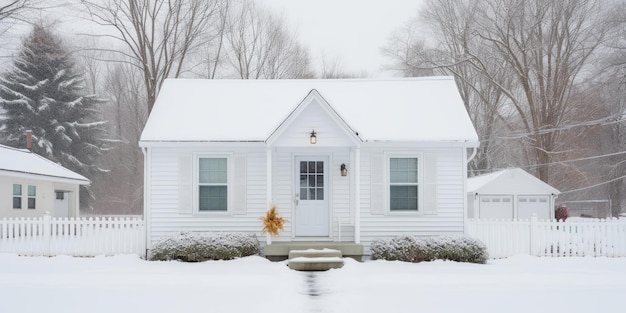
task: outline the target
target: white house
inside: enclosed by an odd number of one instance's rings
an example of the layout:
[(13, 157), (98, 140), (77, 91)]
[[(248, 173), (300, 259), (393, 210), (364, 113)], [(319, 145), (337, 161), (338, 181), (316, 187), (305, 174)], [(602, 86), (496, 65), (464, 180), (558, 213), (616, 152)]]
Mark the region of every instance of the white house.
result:
[(61, 166), (43, 157), (24, 149), (18, 149), (6, 146), (0, 144), (0, 217), (42, 217), (47, 210), (53, 217), (76, 217), (79, 213), (79, 186), (91, 184), (89, 180), (83, 176)]
[(556, 197), (560, 194), (558, 190), (519, 168), (512, 168), (474, 177), (468, 179), (468, 214), (470, 218), (526, 219), (536, 214), (539, 219), (554, 219), (554, 207)]
[(139, 141), (145, 155), (144, 213), (147, 227), (147, 247), (164, 235), (184, 231), (242, 231), (261, 235), (261, 218), (272, 204), (288, 222), (283, 232), (264, 248), (283, 245), (288, 247), (313, 242), (325, 247), (340, 241), (355, 244), (367, 253), (372, 240), (401, 234), (436, 235), (464, 233), (468, 148), (478, 147), (478, 138), (452, 77), (429, 77), (409, 79), (370, 80), (166, 80)]

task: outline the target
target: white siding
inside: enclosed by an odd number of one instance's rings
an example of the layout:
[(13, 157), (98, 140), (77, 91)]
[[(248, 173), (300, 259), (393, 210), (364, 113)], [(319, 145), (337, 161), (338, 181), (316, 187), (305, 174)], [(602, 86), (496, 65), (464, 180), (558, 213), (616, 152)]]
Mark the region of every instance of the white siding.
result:
[[(340, 228), (337, 221), (342, 220), (341, 235), (343, 241), (354, 241), (355, 209), (355, 171), (360, 171), (360, 210), (361, 240), (368, 254), (371, 240), (405, 234), (425, 236), (452, 234), (462, 234), (464, 230), (465, 148), (440, 148), (418, 144), (371, 142), (357, 143), (338, 116), (314, 99), (283, 124), (270, 141), (272, 195), (270, 203), (277, 207), (279, 214), (287, 220), (284, 231), (272, 241), (313, 240), (338, 241)], [(261, 232), (262, 224), (259, 219), (268, 210), (267, 187), (267, 145), (259, 142), (237, 143), (167, 143), (168, 147), (152, 146), (148, 152), (146, 198), (149, 237), (151, 241), (157, 240), (164, 235), (184, 231), (236, 231), (254, 233), (264, 242)], [(327, 238), (298, 238), (294, 236), (295, 159), (299, 156), (322, 156), (329, 160), (328, 191), (330, 210), (328, 216), (329, 234)], [(193, 175), (196, 155), (228, 155), (235, 166), (230, 166), (232, 180), (228, 184), (232, 206), (228, 212), (199, 213), (194, 207), (195, 183), (186, 183)], [(388, 212), (384, 197), (386, 168), (387, 155), (412, 155), (421, 157), (420, 212)], [(361, 151), (359, 170), (353, 167), (354, 151)], [(311, 130), (317, 131), (317, 145), (309, 144)], [(348, 170), (348, 176), (341, 176), (340, 168), (344, 163)], [(377, 206), (372, 208), (372, 195)]]
[[(338, 240), (338, 233), (337, 218), (341, 217), (344, 224), (352, 221), (353, 215), (350, 210), (351, 206), (351, 192), (350, 187), (351, 176), (341, 176), (340, 169), (341, 164), (345, 164), (350, 172), (350, 153), (348, 149), (344, 148), (336, 148), (334, 149), (324, 149), (324, 151), (315, 151), (308, 149), (302, 149), (294, 151), (290, 149), (278, 149), (273, 154), (273, 195), (274, 203), (277, 207), (281, 216), (285, 218), (289, 221), (285, 226), (285, 230), (281, 234), (280, 238), (274, 238), (273, 241), (290, 241), (294, 236), (293, 223), (294, 209), (294, 198), (295, 194), (293, 190), (295, 182), (295, 173), (294, 160), (296, 156), (301, 155), (305, 156), (316, 155), (329, 156), (329, 180), (330, 212), (329, 216), (330, 230), (330, 239), (334, 240)], [(352, 233), (344, 226), (342, 240), (353, 238)]]
[[(254, 233), (260, 236), (261, 224), (259, 217), (264, 215), (268, 207), (266, 201), (266, 155), (264, 147), (255, 148), (242, 145), (234, 148), (152, 148), (150, 195), (149, 199), (151, 231), (150, 238), (154, 241), (167, 234), (185, 231), (238, 231)], [(464, 208), (463, 179), (463, 148), (446, 149), (438, 148), (415, 149), (411, 151), (401, 150), (409, 153), (419, 153), (433, 158), (437, 169), (425, 172), (436, 173), (436, 177), (429, 177), (424, 179), (436, 184), (436, 200), (426, 202), (435, 204), (435, 209), (426, 213), (394, 213), (372, 214), (370, 206), (372, 179), (370, 172), (372, 155), (380, 155), (383, 151), (379, 149), (361, 149), (361, 239), (368, 253), (371, 241), (378, 238), (387, 238), (402, 234), (411, 234), (426, 236), (463, 233)], [(354, 241), (354, 188), (351, 161), (353, 157), (349, 148), (326, 147), (318, 149), (306, 148), (277, 148), (272, 151), (273, 204), (277, 206), (280, 214), (289, 221), (280, 237), (272, 239), (276, 241), (298, 240), (293, 236), (294, 192), (294, 160), (297, 155), (325, 155), (329, 157), (331, 211), (329, 215), (330, 233), (328, 240), (338, 240), (339, 235), (338, 218), (347, 226), (342, 227), (342, 241)], [(180, 172), (179, 160), (191, 154), (210, 153), (230, 153), (235, 158), (245, 156), (247, 193), (245, 211), (207, 214), (188, 213), (179, 206), (190, 202), (180, 198), (180, 175), (186, 175)], [(348, 176), (341, 176), (340, 164), (346, 164)], [(400, 150), (391, 148), (392, 153)], [(242, 195), (232, 194), (237, 197)]]
[(273, 204), (276, 205), (280, 215), (288, 221), (285, 226), (280, 238), (274, 239), (277, 241), (289, 241), (292, 236), (293, 230), (293, 203), (294, 199), (293, 166), (293, 154), (289, 151), (278, 151), (273, 154), (273, 189)]
[[(244, 147), (213, 149), (199, 147), (197, 148), (152, 148), (150, 165), (151, 179), (148, 192), (150, 193), (148, 206), (150, 210), (150, 231), (149, 238), (153, 242), (165, 235), (185, 231), (237, 231), (259, 233), (261, 228), (259, 217), (263, 215), (267, 209), (265, 183), (266, 179), (265, 160), (264, 150), (252, 151), (248, 148)], [(186, 192), (180, 192), (181, 184), (179, 183), (181, 175), (187, 175), (180, 170), (179, 161), (195, 153), (232, 153), (235, 158), (244, 157), (247, 166), (246, 175), (247, 194), (244, 194), (246, 206), (245, 214), (232, 210), (226, 213), (203, 213), (199, 214), (195, 208), (191, 210), (181, 210), (179, 206), (191, 204), (190, 200), (180, 199)], [(233, 197), (242, 196), (233, 192)], [(228, 188), (235, 188), (233, 183)], [(182, 188), (187, 188), (184, 184)]]
[[(68, 191), (69, 199), (69, 217), (76, 217), (79, 215), (79, 186), (75, 184), (61, 183), (48, 180), (37, 179), (33, 174), (33, 178), (6, 176), (0, 177), (0, 218), (9, 217), (42, 217), (47, 210), (51, 215), (55, 217), (55, 204), (56, 196), (55, 191)], [(22, 185), (22, 209), (12, 209), (13, 192), (13, 184), (18, 184)], [(35, 209), (28, 209), (28, 186), (36, 186)], [(57, 216), (60, 217), (68, 217), (68, 216)]]
[(448, 149), (434, 148), (427, 148), (423, 149), (414, 149), (410, 151), (401, 150), (405, 152), (423, 153), (436, 159), (436, 171), (436, 178), (425, 178), (424, 181), (434, 181), (436, 185), (436, 201), (424, 201), (426, 202), (436, 204), (436, 210), (427, 214), (411, 213), (399, 213), (371, 214), (370, 198), (373, 175), (372, 177), (369, 172), (372, 160), (381, 159), (376, 157), (380, 152), (375, 150), (363, 150), (361, 158), (361, 240), (365, 248), (365, 253), (369, 254), (369, 245), (372, 240), (392, 237), (403, 234), (412, 234), (420, 236), (430, 236), (452, 234), (462, 234), (464, 230), (464, 195), (463, 148)]
[(348, 136), (345, 131), (331, 116), (315, 98), (311, 103), (303, 109), (297, 117), (288, 125), (282, 129), (280, 136), (273, 144), (274, 146), (289, 147), (305, 147), (314, 146), (310, 144), (310, 134), (314, 129), (316, 133), (317, 143), (314, 147), (346, 147), (354, 144)]

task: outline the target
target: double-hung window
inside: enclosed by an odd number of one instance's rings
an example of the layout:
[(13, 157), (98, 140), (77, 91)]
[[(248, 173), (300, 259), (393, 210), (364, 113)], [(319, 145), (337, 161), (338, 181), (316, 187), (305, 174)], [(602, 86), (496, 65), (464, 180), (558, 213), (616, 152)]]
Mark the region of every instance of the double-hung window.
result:
[(29, 185), (28, 188), (28, 209), (36, 209), (36, 186), (33, 186)]
[(12, 205), (13, 209), (21, 209), (22, 207), (22, 185), (20, 184), (13, 184), (13, 195), (12, 200), (13, 204)]
[(216, 158), (202, 157), (198, 159), (198, 210), (201, 212), (214, 212), (227, 211), (228, 207), (228, 158)]
[(419, 205), (419, 179), (418, 166), (419, 162), (417, 157), (391, 157), (389, 160), (389, 207), (392, 212), (402, 211), (417, 212)]

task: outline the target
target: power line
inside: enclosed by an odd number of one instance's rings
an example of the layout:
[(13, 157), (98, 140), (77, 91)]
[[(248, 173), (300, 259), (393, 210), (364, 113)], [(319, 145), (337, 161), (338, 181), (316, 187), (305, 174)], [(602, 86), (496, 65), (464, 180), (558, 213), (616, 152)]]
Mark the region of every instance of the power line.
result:
[[(567, 160), (551, 162), (549, 163), (534, 164), (530, 165), (516, 166), (522, 168), (526, 168), (531, 169), (558, 164), (574, 162), (588, 160), (612, 156), (626, 154), (626, 151), (622, 151), (618, 152), (600, 155)], [(477, 172), (489, 172), (507, 169), (508, 168), (490, 168), (492, 169), (476, 170), (473, 171)]]
[(576, 162), (579, 161), (595, 159), (600, 158), (613, 156), (617, 155), (626, 154), (626, 151), (622, 151), (620, 152), (613, 153), (594, 156), (575, 159), (568, 160), (558, 161), (547, 163), (531, 165), (527, 166), (530, 168), (535, 168), (552, 165), (564, 163)]
[[(545, 134), (557, 131), (568, 130), (578, 127), (587, 126), (594, 126), (598, 125), (603, 126), (621, 123), (626, 121), (625, 114), (621, 113), (599, 119), (588, 121), (583, 122), (575, 124), (566, 125), (566, 126), (537, 130), (529, 132), (517, 133), (513, 133), (509, 135), (486, 138), (479, 141), (484, 142), (499, 140), (509, 140), (518, 139), (526, 137), (533, 135), (538, 135)], [(617, 120), (611, 120), (615, 118), (620, 118)]]
[(579, 191), (589, 189), (603, 185), (619, 180), (626, 178), (626, 175), (600, 183), (585, 187), (567, 191), (563, 192), (561, 192), (561, 194), (565, 194)]

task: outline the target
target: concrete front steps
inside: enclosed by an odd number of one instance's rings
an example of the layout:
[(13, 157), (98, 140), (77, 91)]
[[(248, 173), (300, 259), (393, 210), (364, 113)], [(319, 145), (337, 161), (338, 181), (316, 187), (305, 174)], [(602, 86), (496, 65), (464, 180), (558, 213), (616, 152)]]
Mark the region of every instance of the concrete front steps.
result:
[(301, 271), (324, 271), (343, 267), (344, 262), (342, 257), (342, 253), (340, 250), (330, 249), (309, 249), (305, 250), (293, 250), (289, 251), (288, 260), (287, 262), (290, 269)]
[(292, 241), (290, 242), (273, 242), (270, 244), (266, 244), (263, 249), (265, 257), (273, 261), (281, 261), (287, 259), (290, 251), (297, 250), (310, 250), (308, 249), (320, 250), (329, 249), (341, 251), (343, 257), (351, 257), (358, 261), (361, 261), (363, 254), (363, 245), (351, 242), (312, 241)]

